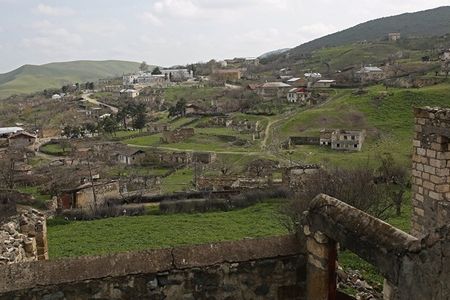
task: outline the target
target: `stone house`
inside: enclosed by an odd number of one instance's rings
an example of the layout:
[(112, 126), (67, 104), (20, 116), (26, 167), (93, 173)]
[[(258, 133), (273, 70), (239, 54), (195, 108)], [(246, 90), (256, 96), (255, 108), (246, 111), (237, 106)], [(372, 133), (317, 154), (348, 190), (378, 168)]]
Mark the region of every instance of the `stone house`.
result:
[[(92, 183), (88, 182), (74, 188), (65, 190), (62, 190), (60, 195), (57, 200), (58, 204), (58, 208), (65, 209), (81, 208), (86, 209), (94, 207), (95, 202), (94, 199), (94, 194), (93, 190)], [(103, 206), (108, 199), (116, 199), (120, 197), (119, 188), (119, 181), (109, 181), (107, 182), (94, 182), (94, 187), (97, 199), (97, 206)]]
[(188, 165), (192, 163), (193, 157), (192, 153), (186, 152), (161, 152), (156, 154), (159, 163), (178, 166), (176, 165)]
[(202, 108), (194, 104), (190, 103), (185, 106), (185, 115), (189, 116), (190, 115), (200, 115), (205, 113), (205, 110)]
[(443, 51), (440, 56), (441, 61), (449, 61), (450, 59), (450, 49)]
[(393, 33), (389, 33), (388, 36), (388, 40), (390, 41), (394, 41), (394, 42), (400, 39), (401, 37), (401, 33), (397, 32)]
[(322, 129), (320, 132), (320, 142), (319, 142), (321, 146), (331, 146), (332, 136), (332, 135), (335, 130), (333, 129)]
[(194, 152), (192, 156), (192, 158), (193, 162), (197, 163), (206, 164), (210, 164), (215, 162), (217, 158), (217, 154), (213, 152)]
[(320, 133), (320, 145), (325, 146), (331, 146), (331, 149), (335, 150), (350, 151), (361, 151), (365, 138), (366, 133), (365, 130), (353, 130), (331, 129), (323, 129)]
[(37, 138), (36, 136), (27, 132), (24, 131), (13, 134), (8, 138), (9, 146), (12, 149), (24, 149), (35, 150), (35, 145)]
[(363, 67), (358, 71), (357, 71), (355, 75), (358, 80), (363, 82), (366, 81), (379, 81), (385, 79), (385, 75), (384, 71), (380, 68), (379, 67), (367, 66), (368, 67)]
[(162, 124), (157, 123), (153, 123), (148, 125), (147, 130), (150, 134), (151, 133), (155, 134), (167, 131), (171, 130), (170, 129), (170, 125), (166, 123), (160, 123)]
[(131, 148), (127, 148), (119, 151), (115, 154), (116, 161), (121, 164), (130, 165), (137, 165), (142, 163), (146, 155), (145, 151)]
[(181, 128), (171, 131), (167, 131), (163, 132), (163, 136), (161, 138), (161, 142), (164, 143), (177, 143), (185, 140), (193, 136), (194, 136), (195, 132), (194, 128)]
[(122, 89), (120, 92), (121, 95), (129, 98), (135, 98), (139, 96), (139, 91), (138, 91), (134, 89)]
[(241, 121), (234, 121), (231, 126), (232, 126), (232, 128), (240, 133), (254, 133), (258, 132), (262, 130), (262, 127), (259, 121), (239, 120)]
[(213, 117), (208, 120), (208, 126), (211, 127), (229, 127), (233, 124), (233, 120), (230, 119), (229, 116), (217, 116)]
[(336, 130), (332, 135), (332, 139), (331, 148), (334, 150), (358, 151), (362, 151), (362, 147), (365, 137), (365, 130), (360, 131), (356, 130)]
[(288, 92), (291, 87), (289, 84), (286, 84), (282, 82), (267, 82), (257, 87), (259, 88), (256, 89), (257, 94), (262, 97), (266, 99), (281, 99), (286, 97)]
[(307, 101), (307, 100), (310, 96), (310, 94), (307, 90), (306, 88), (293, 88), (292, 90), (291, 88), (287, 94), (287, 99), (289, 103), (298, 103), (302, 105), (305, 105)]

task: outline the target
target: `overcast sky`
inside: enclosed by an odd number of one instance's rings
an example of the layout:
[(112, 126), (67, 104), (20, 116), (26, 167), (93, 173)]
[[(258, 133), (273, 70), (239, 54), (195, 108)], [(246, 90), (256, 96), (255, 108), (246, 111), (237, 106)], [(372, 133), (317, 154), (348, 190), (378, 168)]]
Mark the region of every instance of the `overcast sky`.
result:
[(112, 59), (140, 61), (165, 66), (241, 56), (258, 56), (266, 51), (295, 46), (310, 40), (375, 18), (427, 9), (450, 4), (450, 0), (267, 0), (91, 0), (37, 0), (0, 0), (0, 73), (6, 72), (25, 64), (41, 64), (49, 62), (85, 59), (101, 60)]

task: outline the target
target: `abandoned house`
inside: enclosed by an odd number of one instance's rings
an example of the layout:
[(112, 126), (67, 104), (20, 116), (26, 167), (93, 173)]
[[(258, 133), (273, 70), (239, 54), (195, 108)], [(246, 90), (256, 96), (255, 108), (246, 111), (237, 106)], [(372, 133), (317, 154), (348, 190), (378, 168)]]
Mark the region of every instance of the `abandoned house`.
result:
[(194, 136), (195, 132), (194, 128), (181, 128), (171, 131), (167, 131), (163, 132), (163, 136), (161, 138), (161, 142), (164, 143), (178, 143), (187, 139), (193, 136)]
[(142, 163), (146, 155), (145, 151), (131, 148), (120, 149), (115, 155), (117, 163), (128, 165), (137, 165)]
[(256, 92), (257, 90), (257, 94), (265, 99), (281, 99), (286, 97), (288, 92), (291, 87), (289, 84), (286, 84), (282, 82), (267, 82), (257, 87)]
[(185, 106), (185, 115), (188, 116), (201, 115), (205, 113), (205, 110), (199, 106), (191, 103), (190, 103)]
[(215, 162), (217, 158), (217, 154), (213, 152), (194, 152), (192, 156), (192, 160), (194, 163), (209, 164), (213, 163)]
[(305, 87), (305, 89), (308, 85), (308, 81), (304, 78), (300, 78), (294, 77), (295, 78), (291, 78), (287, 80), (286, 79), (286, 83), (292, 86), (292, 87), (296, 87), (300, 88), (301, 87)]
[(394, 42), (399, 40), (401, 37), (401, 33), (397, 32), (392, 32), (394, 33), (389, 33), (388, 36), (388, 40), (390, 41), (394, 41)]
[[(94, 184), (88, 182), (71, 189), (62, 190), (60, 195), (58, 198), (58, 208), (64, 209), (83, 208), (92, 208), (96, 205), (99, 206), (104, 205), (107, 200), (112, 199), (116, 199), (120, 197), (119, 188), (119, 181), (108, 181), (106, 182), (94, 182)], [(95, 191), (95, 197), (94, 194), (94, 189)]]
[(36, 136), (27, 132), (23, 131), (22, 132), (18, 132), (9, 136), (8, 140), (10, 148), (19, 150), (20, 149), (24, 149), (35, 150), (35, 145), (37, 138)]
[(331, 149), (335, 150), (352, 151), (361, 151), (362, 147), (365, 137), (365, 130), (353, 130), (331, 129), (323, 129), (320, 133), (320, 145), (325, 146), (331, 146)]
[(383, 70), (381, 68), (377, 67), (369, 66), (365, 66), (367, 67), (362, 67), (360, 70), (355, 73), (357, 79), (362, 82), (371, 81), (379, 81), (385, 79), (385, 74)]
[(313, 83), (313, 87), (316, 88), (329, 88), (335, 85), (336, 83), (336, 81), (334, 80), (321, 79)]
[(302, 105), (305, 105), (307, 100), (310, 96), (310, 94), (307, 90), (306, 88), (292, 88), (287, 94), (287, 99), (289, 103), (298, 103)]
[(150, 133), (154, 134), (161, 133), (165, 131), (169, 131), (170, 129), (170, 125), (166, 123), (152, 123), (147, 126), (147, 131)]
[(155, 153), (157, 159), (159, 163), (167, 164), (172, 166), (187, 165), (192, 163), (192, 153), (186, 152), (157, 152), (159, 153)]
[(0, 128), (0, 138), (7, 138), (13, 134), (24, 131), (25, 130), (21, 127), (4, 127)]
[(122, 89), (120, 92), (121, 95), (128, 98), (133, 98), (131, 99), (138, 97), (139, 95), (139, 91), (138, 91), (134, 89)]

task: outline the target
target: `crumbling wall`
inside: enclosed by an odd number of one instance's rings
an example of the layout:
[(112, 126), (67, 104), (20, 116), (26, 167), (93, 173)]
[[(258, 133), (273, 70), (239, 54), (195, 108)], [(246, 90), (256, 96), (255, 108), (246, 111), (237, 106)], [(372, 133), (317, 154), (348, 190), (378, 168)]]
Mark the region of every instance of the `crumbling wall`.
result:
[(33, 209), (29, 209), (28, 211), (23, 212), (19, 215), (16, 215), (9, 218), (0, 226), (0, 265), (10, 264), (29, 261), (44, 260), (48, 259), (47, 232), (45, 215)]
[(412, 202), (413, 206), (412, 227), (412, 234), (416, 236), (422, 236), (432, 231), (436, 228), (444, 225), (450, 223), (450, 150), (449, 146), (450, 130), (450, 109), (446, 109), (430, 108), (415, 108), (415, 132), (413, 144), (412, 187)]
[(261, 239), (249, 240), (197, 246), (126, 253), (99, 257), (86, 257), (73, 259), (17, 264), (0, 268), (0, 299), (165, 299), (304, 299), (306, 271), (305, 267), (304, 246), (295, 236), (283, 236)]
[(416, 238), (384, 222), (334, 198), (324, 195), (319, 195), (312, 202), (304, 221), (304, 232), (307, 238), (308, 262), (307, 268), (308, 272), (307, 288), (308, 298), (316, 300), (333, 298), (328, 298), (336, 289), (336, 270), (335, 263), (337, 242), (342, 247), (350, 250), (373, 265), (386, 279), (384, 290), (384, 300), (397, 300), (450, 299), (450, 226), (443, 226), (421, 239)]

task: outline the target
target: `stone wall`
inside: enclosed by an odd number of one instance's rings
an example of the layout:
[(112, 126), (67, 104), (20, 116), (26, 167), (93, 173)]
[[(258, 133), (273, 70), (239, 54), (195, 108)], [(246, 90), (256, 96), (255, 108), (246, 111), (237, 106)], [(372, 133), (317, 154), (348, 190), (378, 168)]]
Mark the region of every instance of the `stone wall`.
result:
[(325, 195), (319, 195), (312, 202), (304, 220), (304, 232), (307, 238), (308, 261), (307, 268), (307, 289), (308, 299), (320, 300), (332, 299), (336, 292), (336, 266), (335, 266), (337, 243), (342, 247), (351, 251), (373, 265), (385, 279), (384, 294), (384, 300), (397, 300), (450, 299), (450, 234), (450, 224), (434, 230), (422, 239), (418, 239), (341, 201)]
[(415, 108), (415, 132), (413, 144), (412, 187), (413, 194), (412, 199), (413, 203), (412, 234), (416, 236), (421, 236), (433, 231), (436, 228), (449, 223), (450, 219), (450, 168), (450, 150), (449, 146), (450, 130), (450, 109), (427, 108)]
[(305, 299), (305, 284), (306, 276), (304, 246), (295, 236), (283, 236), (261, 239), (253, 239), (215, 244), (127, 253), (98, 257), (86, 257), (73, 259), (17, 264), (0, 267), (0, 299), (165, 299)]
[(17, 263), (29, 261), (44, 260), (48, 259), (47, 232), (45, 216), (39, 212), (33, 209), (29, 209), (7, 219), (4, 223), (0, 225), (0, 265)]

